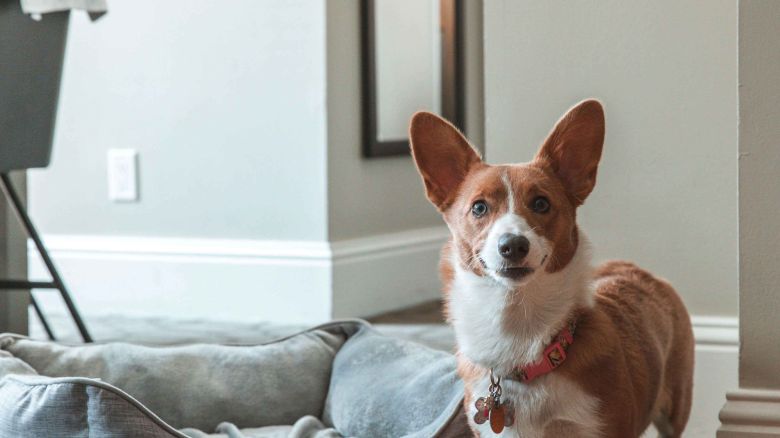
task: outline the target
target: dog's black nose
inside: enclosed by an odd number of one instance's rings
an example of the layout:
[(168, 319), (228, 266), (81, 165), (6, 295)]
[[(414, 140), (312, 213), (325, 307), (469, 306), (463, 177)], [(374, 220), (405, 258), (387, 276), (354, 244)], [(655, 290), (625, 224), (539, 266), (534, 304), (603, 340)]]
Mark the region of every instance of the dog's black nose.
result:
[(500, 255), (505, 259), (509, 261), (518, 261), (524, 258), (528, 254), (529, 250), (530, 242), (525, 236), (508, 233), (501, 235), (498, 242), (498, 250)]

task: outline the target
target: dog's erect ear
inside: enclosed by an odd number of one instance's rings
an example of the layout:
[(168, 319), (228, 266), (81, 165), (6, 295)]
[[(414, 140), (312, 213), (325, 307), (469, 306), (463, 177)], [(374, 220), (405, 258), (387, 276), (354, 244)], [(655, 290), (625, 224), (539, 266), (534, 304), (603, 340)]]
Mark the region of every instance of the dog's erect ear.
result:
[(605, 132), (604, 112), (601, 103), (596, 100), (590, 99), (577, 104), (566, 113), (558, 122), (543, 144), (535, 159), (550, 166), (562, 181), (570, 196), (576, 205), (581, 205), (595, 186), (598, 164), (601, 156)]
[(417, 112), (411, 119), (409, 135), (413, 158), (422, 177), (426, 190), (427, 197), (440, 211), (444, 211), (451, 203), (455, 196), (458, 188), (472, 167), (481, 162), (481, 158), (468, 141), (451, 123), (429, 112)]

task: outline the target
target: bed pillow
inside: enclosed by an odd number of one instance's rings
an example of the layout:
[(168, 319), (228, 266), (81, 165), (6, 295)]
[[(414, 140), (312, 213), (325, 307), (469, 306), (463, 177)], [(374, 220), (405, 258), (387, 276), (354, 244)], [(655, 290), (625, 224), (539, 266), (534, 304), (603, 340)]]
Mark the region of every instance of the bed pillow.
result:
[(218, 424), (227, 421), (241, 428), (274, 425), (290, 425), (303, 416), (310, 415), (321, 418), (327, 394), (334, 357), (351, 330), (355, 330), (354, 324), (335, 324), (323, 329), (301, 333), (273, 343), (257, 346), (195, 345), (175, 347), (150, 347), (119, 343), (66, 346), (49, 342), (21, 339), (5, 340), (3, 349), (25, 363), (43, 377), (83, 377), (97, 379), (122, 389), (175, 428), (191, 427), (203, 430), (215, 430)]

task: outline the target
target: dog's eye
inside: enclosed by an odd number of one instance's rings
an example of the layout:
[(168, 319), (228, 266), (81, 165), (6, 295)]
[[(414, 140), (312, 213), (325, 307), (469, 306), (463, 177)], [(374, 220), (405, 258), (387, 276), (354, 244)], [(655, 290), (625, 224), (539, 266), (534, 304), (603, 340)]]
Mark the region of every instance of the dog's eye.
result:
[(486, 214), (488, 209), (487, 205), (484, 201), (480, 200), (479, 200), (475, 202), (474, 202), (471, 208), (471, 210), (472, 214), (476, 217), (481, 217)]
[(537, 213), (543, 214), (548, 212), (550, 208), (550, 204), (547, 198), (543, 196), (538, 196), (533, 199), (531, 206), (532, 210)]

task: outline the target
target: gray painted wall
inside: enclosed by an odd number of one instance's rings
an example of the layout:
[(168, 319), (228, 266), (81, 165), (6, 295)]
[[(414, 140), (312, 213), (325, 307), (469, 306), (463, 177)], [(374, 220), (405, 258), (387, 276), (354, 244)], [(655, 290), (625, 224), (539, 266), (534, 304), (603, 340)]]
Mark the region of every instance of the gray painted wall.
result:
[(435, 225), (440, 221), (438, 214), (427, 204), (414, 166), (409, 156), (366, 160), (361, 155), (362, 133), (359, 6), (359, 2), (329, 1), (327, 5), (327, 19), (328, 155), (328, 234), (331, 241)]
[[(780, 189), (778, 170), (780, 163), (780, 85), (780, 3), (750, 0), (740, 0), (739, 5), (739, 81), (740, 85), (739, 104), (740, 121), (739, 146), (740, 309), (741, 323), (741, 354), (739, 370), (740, 388), (762, 388), (780, 390), (780, 376), (777, 371), (780, 360), (780, 345), (775, 338), (779, 321), (780, 295), (778, 288), (780, 277), (777, 262), (780, 251)], [(780, 430), (780, 424), (760, 421), (760, 424), (771, 424)], [(780, 399), (775, 399), (775, 408), (780, 408)]]
[(485, 2), (485, 75), (487, 159), (492, 162), (528, 161), (559, 116), (576, 101), (591, 96), (600, 98), (606, 106), (607, 136), (597, 187), (580, 212), (580, 222), (595, 244), (597, 259), (627, 258), (672, 281), (694, 314), (737, 315), (737, 113), (736, 2), (729, 0), (708, 2), (706, 7), (695, 1), (620, 2), (506, 1)]
[[(406, 156), (365, 160), (361, 155), (361, 116), (359, 3), (355, 1), (327, 1), (327, 31), (328, 159), (328, 194), (329, 240), (334, 241), (397, 231), (443, 225), (440, 215), (427, 201), (420, 178), (410, 157)], [(466, 5), (466, 54), (467, 62), (465, 75), (466, 101), (466, 128), (477, 144), (481, 144), (483, 119), (481, 58), (482, 54), (481, 1), (471, 1)]]
[[(52, 163), (48, 169), (30, 172), (31, 211), (45, 234), (316, 240), (338, 240), (441, 225), (439, 214), (425, 199), (421, 183), (410, 157), (365, 160), (361, 155), (360, 57), (359, 8), (355, 1), (243, 1), (228, 8), (217, 8), (209, 0), (181, 3), (144, 1), (118, 3), (107, 16), (92, 24), (81, 14), (73, 14), (68, 43)], [(481, 9), (478, 2), (469, 2), (468, 10), (467, 124), (477, 143), (482, 139)], [(140, 154), (140, 202), (124, 204), (107, 201), (106, 151), (110, 148), (136, 148)]]
[[(179, 237), (325, 240), (327, 232), (325, 174), (326, 168), (324, 2), (307, 0), (233, 1), (229, 6), (215, 4), (213, 0), (112, 2), (110, 14), (91, 24), (85, 14), (73, 14), (67, 49), (52, 163), (48, 169), (30, 172), (31, 213), (44, 234), (131, 235)], [(140, 203), (111, 204), (107, 198), (106, 151), (110, 148), (134, 148), (140, 151)]]

